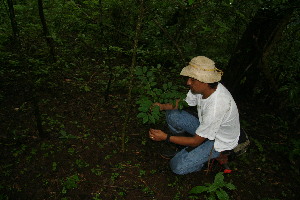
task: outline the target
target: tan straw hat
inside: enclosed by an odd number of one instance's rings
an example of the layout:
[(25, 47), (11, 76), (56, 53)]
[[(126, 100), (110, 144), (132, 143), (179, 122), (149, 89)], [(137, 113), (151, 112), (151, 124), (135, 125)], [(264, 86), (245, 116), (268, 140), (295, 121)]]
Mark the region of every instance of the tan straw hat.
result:
[(198, 80), (205, 83), (212, 83), (220, 81), (223, 74), (223, 72), (215, 67), (215, 62), (210, 59), (204, 56), (197, 56), (190, 61), (188, 66), (184, 67), (181, 72), (180, 75), (186, 76), (197, 79)]

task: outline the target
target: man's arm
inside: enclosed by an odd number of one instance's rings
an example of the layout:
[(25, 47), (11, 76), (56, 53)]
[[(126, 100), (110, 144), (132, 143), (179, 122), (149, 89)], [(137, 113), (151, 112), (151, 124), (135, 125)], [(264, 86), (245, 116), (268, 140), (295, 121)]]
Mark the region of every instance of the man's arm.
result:
[(173, 110), (178, 109), (178, 105), (180, 100), (178, 99), (177, 98), (175, 105), (174, 105), (170, 103), (164, 104), (158, 103), (154, 103), (154, 105), (156, 105), (160, 107), (160, 110)]
[[(192, 137), (174, 136), (170, 136), (169, 141), (170, 139), (170, 142), (180, 145), (187, 146), (196, 147), (198, 146), (206, 140), (207, 139), (196, 134)], [(152, 129), (150, 129), (149, 134), (149, 136), (152, 140), (157, 141), (162, 141), (166, 140), (167, 136), (167, 134), (160, 130)]]

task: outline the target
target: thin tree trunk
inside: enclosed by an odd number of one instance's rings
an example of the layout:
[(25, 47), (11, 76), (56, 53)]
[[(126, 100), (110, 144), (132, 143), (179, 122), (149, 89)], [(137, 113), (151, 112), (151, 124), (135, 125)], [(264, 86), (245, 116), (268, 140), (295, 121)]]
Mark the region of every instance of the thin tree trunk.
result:
[(113, 65), (109, 64), (109, 78), (108, 82), (106, 86), (106, 89), (104, 95), (105, 102), (107, 102), (109, 97), (111, 85), (113, 77), (112, 66)]
[(55, 50), (53, 38), (50, 36), (49, 32), (45, 18), (43, 7), (43, 0), (38, 0), (38, 6), (39, 14), (42, 26), (44, 36), (47, 44), (50, 50), (50, 55), (52, 59), (53, 62), (56, 62), (55, 54)]
[(43, 130), (42, 121), (42, 119), (39, 107), (39, 101), (38, 97), (34, 94), (33, 95), (32, 100), (34, 112), (34, 115), (36, 120), (36, 124), (39, 136), (39, 137), (44, 138), (48, 138), (49, 136), (49, 134)]
[(13, 36), (13, 43), (15, 48), (18, 49), (20, 48), (20, 46), (19, 31), (18, 26), (16, 21), (15, 14), (13, 5), (13, 1), (11, 0), (7, 0), (8, 7), (9, 11), (9, 16), (11, 24)]
[(121, 151), (124, 152), (125, 152), (125, 138), (128, 127), (128, 123), (130, 118), (130, 114), (132, 97), (133, 79), (135, 67), (136, 67), (137, 53), (139, 38), (141, 33), (141, 29), (144, 12), (144, 0), (141, 0), (140, 7), (140, 12), (138, 18), (135, 32), (135, 36), (133, 44), (133, 48), (132, 61), (130, 68), (129, 77), (129, 85), (126, 103), (127, 104), (125, 114), (125, 118), (123, 126), (122, 134), (121, 139), (122, 143), (122, 147)]
[(103, 37), (103, 11), (102, 0), (98, 0), (99, 4), (99, 22), (100, 36), (101, 40)]

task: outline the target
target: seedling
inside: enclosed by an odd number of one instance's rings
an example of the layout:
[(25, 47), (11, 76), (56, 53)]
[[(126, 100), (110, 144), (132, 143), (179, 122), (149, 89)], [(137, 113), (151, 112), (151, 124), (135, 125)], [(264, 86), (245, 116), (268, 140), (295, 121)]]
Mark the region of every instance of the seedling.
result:
[(220, 200), (228, 200), (230, 199), (228, 194), (227, 193), (224, 189), (234, 190), (237, 188), (231, 183), (226, 183), (224, 180), (223, 172), (219, 172), (215, 177), (214, 183), (210, 184), (205, 184), (205, 186), (197, 186), (191, 189), (189, 193), (193, 195), (198, 194), (204, 193), (208, 194), (208, 198), (207, 196), (206, 199), (215, 200), (216, 198), (216, 197)]

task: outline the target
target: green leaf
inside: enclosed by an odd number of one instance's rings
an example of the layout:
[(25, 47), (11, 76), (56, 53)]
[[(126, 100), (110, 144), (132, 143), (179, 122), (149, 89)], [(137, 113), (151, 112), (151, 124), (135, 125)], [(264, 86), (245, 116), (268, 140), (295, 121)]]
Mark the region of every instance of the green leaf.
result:
[(227, 182), (226, 187), (231, 190), (235, 190), (236, 189), (235, 185), (232, 184), (232, 183), (228, 183)]
[(87, 92), (91, 91), (91, 88), (89, 86), (85, 85), (83, 89), (84, 89), (85, 92)]
[(135, 73), (135, 74), (139, 76), (143, 75), (143, 72), (141, 68), (136, 68)]
[(216, 174), (215, 178), (214, 183), (224, 183), (224, 179), (223, 172), (220, 172)]
[(152, 116), (153, 116), (156, 121), (158, 121), (160, 117), (159, 113), (156, 114), (155, 112)]
[(215, 196), (212, 194), (208, 197), (208, 200), (216, 200)]
[(149, 117), (149, 121), (154, 124), (155, 124), (155, 120), (153, 116), (151, 114)]
[(152, 77), (153, 76), (153, 72), (149, 71), (147, 73), (147, 77)]
[(142, 112), (146, 112), (150, 109), (149, 108), (146, 104), (146, 106), (144, 105), (142, 105), (137, 109)]
[(188, 0), (188, 5), (192, 5), (193, 4), (195, 0)]
[(147, 72), (147, 67), (145, 66), (144, 65), (142, 70), (144, 74), (145, 73)]
[(151, 82), (150, 85), (152, 87), (158, 84), (156, 83), (158, 82)]
[(147, 115), (145, 116), (144, 116), (143, 120), (143, 124), (147, 123), (149, 120), (148, 115)]
[(166, 91), (168, 87), (167, 84), (163, 84), (163, 89)]
[(216, 191), (219, 187), (218, 185), (214, 183), (214, 184), (209, 185), (208, 190), (209, 193), (212, 193)]
[(139, 118), (143, 118), (148, 115), (145, 113), (140, 113), (136, 116)]
[(209, 191), (208, 190), (208, 187), (204, 186), (196, 186), (190, 190), (189, 193), (195, 194), (199, 194), (205, 192)]
[(224, 190), (220, 188), (220, 189), (216, 191), (216, 193), (217, 197), (221, 200), (229, 200), (229, 197), (227, 193), (226, 194), (226, 190), (225, 192)]
[(160, 107), (156, 105), (152, 108), (152, 113), (157, 114), (159, 114), (160, 110)]

